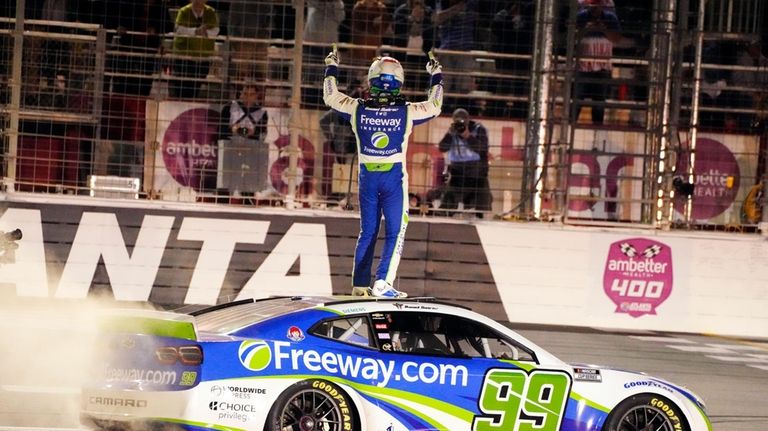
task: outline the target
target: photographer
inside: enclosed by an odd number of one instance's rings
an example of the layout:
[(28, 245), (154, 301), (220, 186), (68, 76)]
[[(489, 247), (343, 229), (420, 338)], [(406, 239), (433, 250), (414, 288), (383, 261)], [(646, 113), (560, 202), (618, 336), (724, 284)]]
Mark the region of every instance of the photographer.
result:
[(266, 128), (268, 119), (267, 112), (260, 104), (261, 93), (259, 88), (255, 85), (251, 84), (245, 84), (241, 90), (239, 100), (234, 100), (223, 108), (222, 113), (222, 119), (228, 122), (221, 132), (221, 136), (239, 136), (247, 139), (261, 142), (266, 134)]
[(218, 187), (228, 189), (232, 192), (251, 192), (262, 191), (265, 186), (269, 147), (264, 142), (267, 132), (268, 113), (260, 104), (261, 92), (259, 88), (252, 84), (245, 84), (241, 90), (239, 100), (234, 100), (222, 109), (222, 125), (220, 133), (219, 157)]
[(449, 176), (448, 187), (442, 199), (441, 208), (450, 209), (457, 209), (459, 202), (463, 203), (464, 208), (474, 208), (479, 218), (483, 217), (482, 211), (490, 211), (492, 200), (488, 179), (488, 135), (486, 129), (481, 123), (469, 119), (469, 114), (464, 108), (458, 108), (453, 113), (453, 122), (449, 130), (439, 143), (439, 150), (446, 154), (447, 167)]

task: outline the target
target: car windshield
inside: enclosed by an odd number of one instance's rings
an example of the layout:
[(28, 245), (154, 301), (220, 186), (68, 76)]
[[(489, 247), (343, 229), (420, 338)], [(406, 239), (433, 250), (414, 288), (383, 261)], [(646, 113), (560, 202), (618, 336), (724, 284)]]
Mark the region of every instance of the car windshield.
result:
[(318, 302), (303, 299), (299, 300), (288, 298), (277, 298), (236, 305), (211, 311), (196, 315), (195, 320), (198, 331), (220, 334), (227, 334), (242, 328), (278, 315), (300, 310), (315, 306)]

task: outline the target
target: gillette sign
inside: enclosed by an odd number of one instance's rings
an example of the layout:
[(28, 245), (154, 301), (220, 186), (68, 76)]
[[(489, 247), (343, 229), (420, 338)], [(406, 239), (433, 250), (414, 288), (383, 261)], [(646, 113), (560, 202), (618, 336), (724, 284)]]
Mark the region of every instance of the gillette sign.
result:
[(610, 245), (603, 280), (604, 293), (616, 304), (616, 313), (626, 313), (635, 318), (648, 314), (655, 315), (657, 307), (663, 303), (671, 294), (673, 285), (673, 269), (671, 249), (667, 245), (660, 242), (644, 238), (632, 238), (618, 241)]

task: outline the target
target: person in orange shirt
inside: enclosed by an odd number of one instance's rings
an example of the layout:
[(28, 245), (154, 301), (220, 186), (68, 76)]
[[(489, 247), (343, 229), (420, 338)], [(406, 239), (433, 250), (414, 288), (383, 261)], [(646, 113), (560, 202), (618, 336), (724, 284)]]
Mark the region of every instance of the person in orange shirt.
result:
[[(358, 0), (355, 4), (353, 9), (351, 25), (352, 29), (352, 43), (356, 45), (366, 45), (378, 47), (383, 44), (383, 39), (385, 35), (391, 34), (392, 16), (384, 3), (380, 0)], [(373, 58), (377, 56), (377, 49), (369, 48), (356, 48), (351, 50), (350, 55), (354, 63), (365, 64), (369, 64)]]

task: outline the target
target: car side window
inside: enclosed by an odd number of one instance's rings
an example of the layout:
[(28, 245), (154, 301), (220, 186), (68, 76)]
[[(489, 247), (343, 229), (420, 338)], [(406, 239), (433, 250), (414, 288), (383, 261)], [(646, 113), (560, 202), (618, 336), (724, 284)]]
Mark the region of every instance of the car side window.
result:
[(311, 329), (310, 333), (323, 337), (332, 339), (347, 343), (369, 347), (373, 347), (374, 344), (370, 335), (370, 327), (366, 316), (358, 316), (354, 317), (344, 318), (322, 321)]
[(485, 325), (457, 316), (417, 312), (394, 312), (390, 313), (379, 313), (372, 316), (376, 335), (383, 350), (407, 353), (497, 359), (504, 359), (524, 361), (535, 361), (533, 353), (518, 343), (503, 336)]

